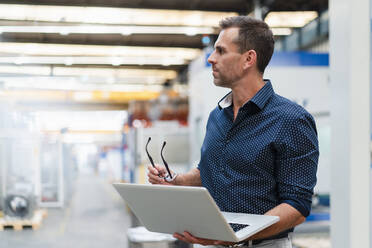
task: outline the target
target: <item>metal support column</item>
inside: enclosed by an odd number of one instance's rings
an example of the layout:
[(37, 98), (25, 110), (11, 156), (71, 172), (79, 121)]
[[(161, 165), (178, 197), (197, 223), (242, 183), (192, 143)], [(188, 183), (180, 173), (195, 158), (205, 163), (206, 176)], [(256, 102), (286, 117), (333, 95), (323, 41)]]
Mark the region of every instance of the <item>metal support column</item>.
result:
[(262, 8), (259, 0), (254, 0), (254, 17), (257, 19), (262, 20), (263, 16), (262, 18)]
[(351, 248), (370, 247), (371, 243), (370, 236), (371, 232), (370, 219), (370, 200), (371, 196), (370, 183), (370, 65), (370, 0), (361, 0), (357, 2), (350, 0), (330, 0), (329, 6), (330, 20), (330, 40), (331, 98), (332, 156), (331, 183), (331, 231), (332, 247), (343, 248)]

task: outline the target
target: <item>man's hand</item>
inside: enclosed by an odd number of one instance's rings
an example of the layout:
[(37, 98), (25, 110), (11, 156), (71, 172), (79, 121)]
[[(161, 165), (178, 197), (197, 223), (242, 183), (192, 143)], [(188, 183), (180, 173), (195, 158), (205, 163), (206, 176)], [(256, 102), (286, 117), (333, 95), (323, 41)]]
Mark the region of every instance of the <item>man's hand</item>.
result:
[[(165, 167), (155, 165), (155, 168), (150, 165), (148, 167), (148, 181), (152, 184), (174, 185), (175, 185), (175, 180), (174, 180), (170, 182), (165, 180), (164, 178), (167, 174)], [(171, 171), (172, 175), (174, 175), (174, 173), (175, 172)]]
[(199, 244), (204, 246), (211, 245), (232, 245), (236, 243), (223, 241), (198, 238), (193, 236), (188, 232), (186, 231), (181, 234), (177, 233), (174, 233), (173, 236), (179, 240), (180, 240), (187, 243), (195, 244)]
[[(163, 167), (155, 164), (155, 168), (150, 165), (149, 167), (148, 165), (148, 181), (153, 184), (172, 185), (193, 186), (202, 186), (199, 169), (195, 168), (191, 169), (189, 172), (185, 173), (181, 173), (172, 181), (168, 181), (163, 178), (167, 175), (166, 169)], [(172, 170), (171, 172), (173, 176), (175, 174)]]

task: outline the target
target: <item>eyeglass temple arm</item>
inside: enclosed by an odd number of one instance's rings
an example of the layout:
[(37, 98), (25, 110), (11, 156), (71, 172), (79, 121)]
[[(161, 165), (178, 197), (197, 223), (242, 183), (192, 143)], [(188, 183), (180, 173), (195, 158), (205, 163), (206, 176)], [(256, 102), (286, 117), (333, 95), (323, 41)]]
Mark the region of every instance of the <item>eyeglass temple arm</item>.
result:
[(155, 165), (153, 160), (148, 151), (148, 145), (151, 140), (151, 138), (150, 136), (145, 147), (146, 152), (149, 159), (153, 167), (155, 168)]
[(161, 150), (161, 157), (163, 162), (165, 166), (169, 176), (170, 176), (171, 179), (173, 179), (173, 178), (168, 165), (163, 156), (163, 150), (166, 144), (165, 140), (164, 142)]

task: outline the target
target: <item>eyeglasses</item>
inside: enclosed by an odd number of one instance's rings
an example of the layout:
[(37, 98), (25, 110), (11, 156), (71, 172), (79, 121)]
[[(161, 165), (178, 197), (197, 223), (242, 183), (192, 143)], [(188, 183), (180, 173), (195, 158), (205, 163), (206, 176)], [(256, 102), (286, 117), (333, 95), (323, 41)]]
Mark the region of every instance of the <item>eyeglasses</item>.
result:
[[(175, 175), (172, 176), (172, 172), (171, 174), (168, 164), (165, 160), (163, 155), (163, 151), (166, 144), (166, 142), (164, 141), (162, 146), (161, 153), (161, 157), (166, 169), (168, 173), (168, 175), (163, 178), (167, 180), (168, 181), (172, 181), (175, 177)], [(145, 147), (146, 152), (151, 164), (155, 169), (155, 164), (153, 160), (148, 151), (148, 145), (151, 140), (151, 137), (149, 137)]]

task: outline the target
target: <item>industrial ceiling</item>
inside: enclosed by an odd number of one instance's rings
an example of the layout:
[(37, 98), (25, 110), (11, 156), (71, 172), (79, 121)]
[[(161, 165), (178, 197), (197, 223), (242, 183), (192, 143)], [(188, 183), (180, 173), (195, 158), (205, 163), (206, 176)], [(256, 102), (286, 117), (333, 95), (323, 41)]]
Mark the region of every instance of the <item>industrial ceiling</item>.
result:
[[(191, 10), (213, 11), (232, 12), (236, 12), (242, 14), (246, 14), (254, 10), (255, 3), (262, 7), (267, 8), (266, 12), (273, 11), (288, 11), (309, 10), (322, 11), (328, 8), (328, 0), (256, 0), (187, 0), (189, 1), (181, 0), (17, 0), (17, 4), (51, 5), (68, 6), (88, 6), (105, 7), (128, 8), (164, 9)], [(6, 3), (13, 4), (16, 2), (11, 0), (6, 1), (2, 0), (1, 3)]]
[[(94, 90), (111, 89), (119, 91), (130, 91), (123, 86), (143, 85), (137, 90), (156, 89), (151, 87), (161, 85), (166, 82), (186, 83), (185, 77), (177, 77), (178, 73), (185, 74), (188, 63), (199, 55), (202, 48), (216, 40), (218, 32), (218, 20), (224, 17), (234, 15), (245, 15), (254, 13), (265, 18), (270, 12), (287, 11), (312, 11), (320, 13), (328, 8), (328, 0), (228, 0), (75, 0), (20, 0), (16, 1), (0, 1), (0, 81), (6, 89), (18, 84), (20, 88), (27, 88), (24, 78), (31, 75), (39, 81), (44, 77), (70, 80), (62, 85), (71, 84), (75, 80), (77, 91), (82, 84), (96, 86)], [(37, 85), (34, 81), (28, 85)], [(44, 87), (34, 86), (39, 90)], [(21, 78), (22, 83), (16, 81)]]
[[(38, 5), (73, 6), (96, 7), (132, 8), (141, 9), (155, 9), (212, 11), (221, 12), (235, 12), (239, 14), (245, 15), (254, 11), (255, 3), (262, 9), (262, 15), (263, 19), (269, 11), (315, 11), (320, 12), (328, 9), (328, 0), (264, 0), (260, 1), (248, 0), (191, 0), (187, 1), (183, 0), (73, 0), (21, 0), (19, 1), (0, 1), (0, 3)], [(133, 34), (126, 36), (115, 34), (72, 34), (68, 35), (33, 33), (16, 33), (8, 32), (2, 34), (2, 41), (11, 42), (32, 42), (53, 43), (76, 44), (106, 45), (145, 46), (174, 47), (203, 48), (201, 40), (202, 34), (189, 35), (181, 34)], [(19, 25), (23, 23), (19, 21), (10, 21), (3, 20), (0, 25)], [(36, 25), (48, 25), (41, 22)], [(144, 17), (138, 16), (138, 21)], [(22, 22), (28, 26), (30, 23)], [(36, 24), (31, 22), (32, 26)], [(63, 23), (62, 19), (59, 23)]]

